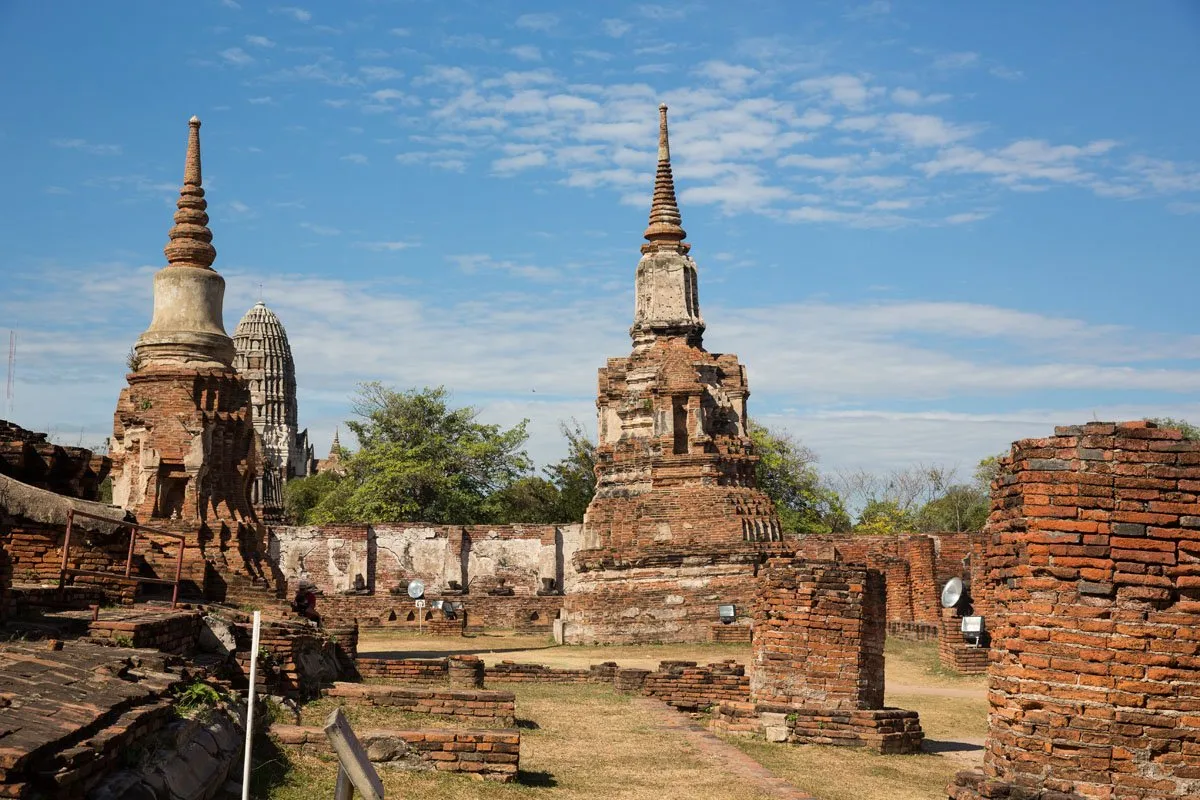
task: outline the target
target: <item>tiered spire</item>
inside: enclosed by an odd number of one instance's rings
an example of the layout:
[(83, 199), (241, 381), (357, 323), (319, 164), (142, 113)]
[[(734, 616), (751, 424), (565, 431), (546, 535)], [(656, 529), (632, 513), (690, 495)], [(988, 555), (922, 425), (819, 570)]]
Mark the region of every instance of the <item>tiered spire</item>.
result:
[(174, 224), (169, 233), (170, 240), (163, 250), (171, 267), (186, 267), (210, 269), (215, 259), (216, 251), (212, 244), (212, 234), (208, 227), (207, 203), (202, 182), (199, 130), (202, 122), (194, 115), (189, 121), (189, 136), (185, 167), (184, 181), (177, 204), (178, 209), (174, 216)]
[(681, 216), (677, 202), (670, 159), (667, 113), (668, 106), (664, 103), (659, 106), (660, 119), (658, 145), (658, 159), (649, 224), (643, 235), (650, 242), (642, 247), (643, 253), (666, 249), (675, 250), (686, 253), (690, 246), (682, 243), (687, 234), (681, 226)]

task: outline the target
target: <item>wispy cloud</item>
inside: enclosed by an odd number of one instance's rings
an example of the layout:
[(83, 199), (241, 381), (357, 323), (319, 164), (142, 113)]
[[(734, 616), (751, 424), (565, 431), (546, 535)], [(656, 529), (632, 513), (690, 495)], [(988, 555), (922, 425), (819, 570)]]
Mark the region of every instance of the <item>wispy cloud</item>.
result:
[(94, 143), (80, 138), (59, 138), (51, 140), (51, 144), (56, 147), (76, 150), (94, 155), (101, 155), (110, 156), (122, 154), (122, 148), (118, 145)]
[(279, 7), (272, 10), (277, 13), (289, 16), (299, 22), (305, 23), (311, 21), (312, 17), (312, 13), (304, 8), (298, 7)]
[(257, 35), (247, 35), (245, 38), (246, 43), (253, 46), (267, 48), (271, 48), (275, 47), (275, 42), (265, 36)]
[(368, 157), (359, 153), (351, 153), (340, 157), (340, 160), (359, 165), (364, 165), (368, 163)]
[(341, 230), (337, 228), (318, 224), (310, 222), (301, 222), (299, 226), (319, 236), (330, 237), (341, 235)]
[(420, 247), (419, 243), (408, 241), (399, 240), (393, 241), (360, 242), (356, 245), (368, 250), (378, 252), (397, 252), (413, 248)]
[(633, 26), (629, 23), (619, 18), (611, 18), (602, 20), (602, 30), (609, 36), (615, 38), (619, 38), (623, 36), (631, 30)]
[(561, 273), (555, 269), (520, 263), (511, 260), (497, 259), (485, 254), (448, 255), (447, 260), (454, 264), (463, 272), (469, 274), (486, 271), (497, 271), (502, 272), (510, 276), (524, 278), (536, 281), (547, 281), (556, 280), (561, 277)]
[(359, 68), (359, 72), (365, 80), (372, 82), (378, 82), (395, 81), (404, 77), (404, 72), (395, 68), (384, 66), (368, 66)]
[(246, 66), (254, 62), (254, 58), (247, 53), (240, 47), (233, 47), (220, 51), (219, 55), (225, 62), (239, 67)]
[(553, 30), (559, 25), (559, 17), (552, 13), (528, 13), (518, 17), (514, 23), (516, 27), (528, 30), (543, 32), (548, 32)]
[(889, 0), (872, 0), (872, 1), (855, 7), (846, 12), (843, 16), (849, 20), (855, 21), (880, 19), (890, 14), (892, 10), (891, 4)]
[(520, 45), (509, 49), (509, 53), (520, 60), (533, 62), (542, 60), (542, 54), (538, 47), (530, 45)]

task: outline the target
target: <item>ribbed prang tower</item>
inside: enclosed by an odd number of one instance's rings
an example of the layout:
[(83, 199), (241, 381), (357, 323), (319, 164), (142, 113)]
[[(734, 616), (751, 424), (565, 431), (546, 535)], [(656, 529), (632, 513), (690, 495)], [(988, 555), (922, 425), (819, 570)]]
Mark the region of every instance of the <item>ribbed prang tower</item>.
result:
[(233, 366), (249, 385), (253, 425), (262, 443), (263, 456), (260, 473), (252, 489), (252, 501), (264, 519), (270, 521), (283, 519), (283, 487), (290, 478), (307, 476), (315, 470), (315, 460), (306, 430), (299, 430), (296, 368), (286, 331), (277, 315), (260, 299), (242, 318), (234, 332), (235, 356)]
[(706, 326), (699, 312), (697, 268), (685, 239), (672, 173), (666, 105), (659, 106), (658, 159), (649, 219), (637, 267), (634, 322), (630, 330), (633, 348), (629, 357), (610, 359), (598, 374), (597, 490), (585, 516), (582, 547), (573, 558), (580, 574), (574, 590), (567, 595), (564, 637), (572, 642), (699, 641), (707, 640), (720, 603), (736, 605), (741, 625), (746, 623), (755, 570), (768, 553), (782, 551), (780, 526), (771, 501), (755, 487), (756, 457), (747, 431), (746, 403), (749, 393), (745, 371), (735, 356), (708, 353), (701, 340)]
[(202, 178), (200, 151), (200, 119), (190, 118), (183, 184), (164, 253), (168, 264), (155, 275), (152, 323), (136, 342), (129, 364), (128, 386), (121, 391), (116, 410), (111, 447), (114, 503), (134, 512), (140, 521), (186, 534), (185, 575), (191, 582), (184, 590), (208, 592), (211, 574), (224, 572), (223, 588), (234, 584), (233, 571), (244, 574), (260, 545), (258, 521), (250, 500), (250, 489), (256, 477), (258, 460), (247, 385), (233, 368), (234, 346), (223, 325), (224, 280), (212, 267), (215, 257)]

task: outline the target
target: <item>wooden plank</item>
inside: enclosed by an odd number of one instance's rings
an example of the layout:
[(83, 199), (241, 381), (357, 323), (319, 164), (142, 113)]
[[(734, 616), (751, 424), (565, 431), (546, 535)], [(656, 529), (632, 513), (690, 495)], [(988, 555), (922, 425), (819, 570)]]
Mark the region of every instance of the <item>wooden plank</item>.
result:
[(334, 800), (352, 800), (353, 788), (352, 784), (348, 775), (344, 768), (339, 764)]
[(355, 735), (340, 708), (331, 712), (324, 726), (324, 731), (349, 780), (365, 800), (384, 800), (384, 789), (376, 770), (370, 762), (365, 751)]

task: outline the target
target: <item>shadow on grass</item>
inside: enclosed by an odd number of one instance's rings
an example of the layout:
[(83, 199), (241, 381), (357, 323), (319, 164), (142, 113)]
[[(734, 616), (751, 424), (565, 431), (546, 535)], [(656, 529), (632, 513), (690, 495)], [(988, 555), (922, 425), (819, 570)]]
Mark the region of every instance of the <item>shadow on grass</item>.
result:
[(532, 720), (524, 719), (514, 719), (514, 726), (519, 729), (536, 730), (541, 728), (538, 723)]
[(291, 763), (288, 757), (269, 736), (255, 736), (250, 777), (251, 798), (266, 798), (270, 796), (273, 789), (284, 784), (291, 769)]
[(922, 752), (937, 754), (941, 753), (958, 752), (965, 752), (980, 751), (985, 748), (982, 744), (967, 742), (960, 742), (945, 740), (936, 740), (925, 738), (922, 743)]
[(544, 771), (534, 771), (518, 770), (517, 783), (526, 786), (540, 788), (553, 788), (558, 785), (556, 780), (551, 773)]

